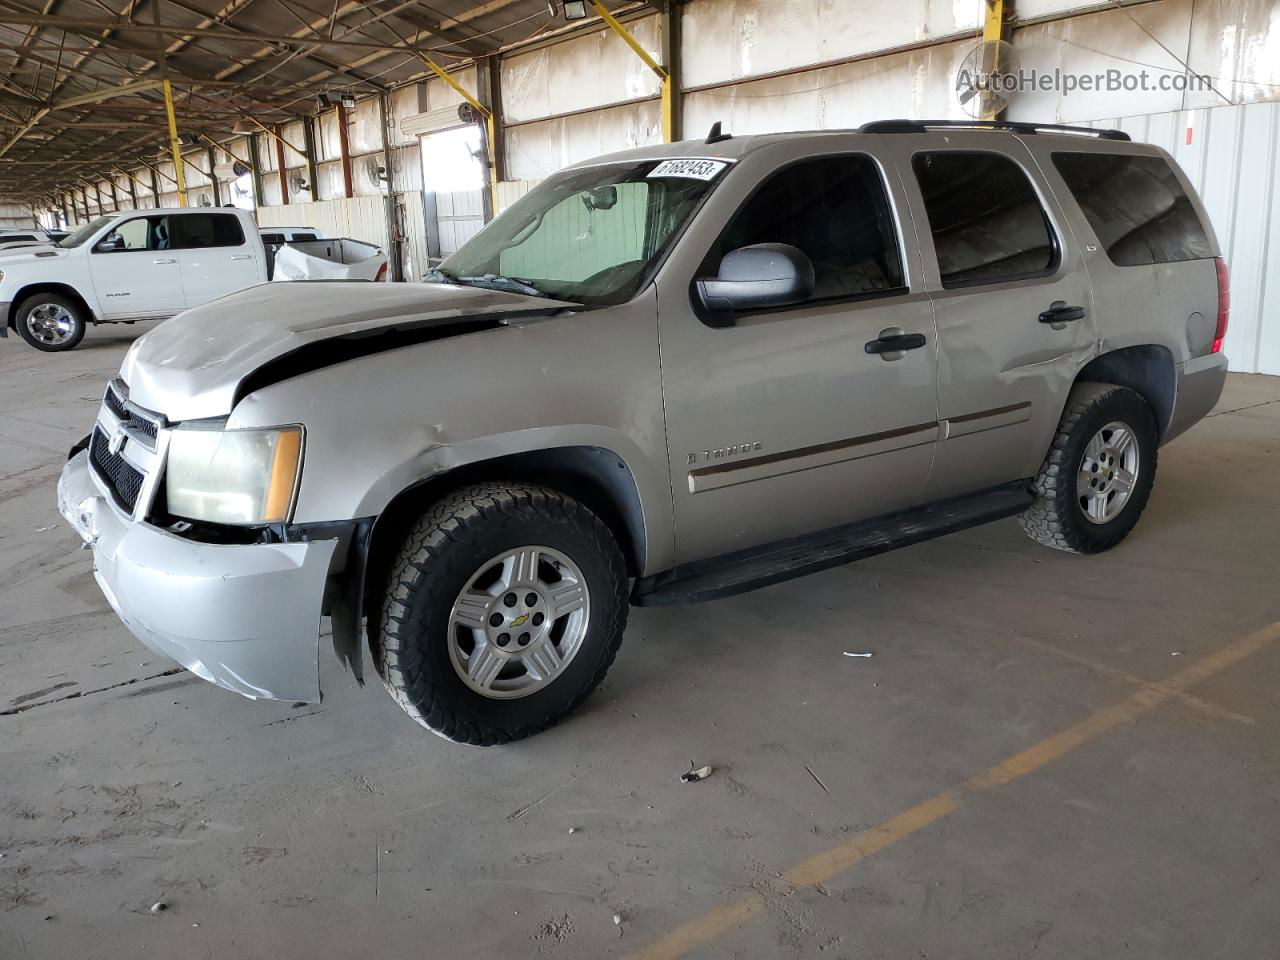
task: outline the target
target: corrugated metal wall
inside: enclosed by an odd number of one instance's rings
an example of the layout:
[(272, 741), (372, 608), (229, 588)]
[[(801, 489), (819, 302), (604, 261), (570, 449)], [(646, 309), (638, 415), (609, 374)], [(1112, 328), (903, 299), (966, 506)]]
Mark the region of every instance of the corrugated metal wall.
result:
[(1280, 102), (1271, 102), (1096, 121), (1093, 125), (1123, 129), (1134, 139), (1159, 145), (1171, 153), (1190, 178), (1205, 204), (1231, 271), (1231, 321), (1224, 347), (1234, 371), (1280, 375)]
[(328, 237), (344, 237), (377, 244), (386, 248), (389, 240), (388, 234), (385, 197), (379, 195), (305, 203), (292, 203), (286, 206), (260, 207), (257, 212), (259, 226), (311, 226), (323, 231)]

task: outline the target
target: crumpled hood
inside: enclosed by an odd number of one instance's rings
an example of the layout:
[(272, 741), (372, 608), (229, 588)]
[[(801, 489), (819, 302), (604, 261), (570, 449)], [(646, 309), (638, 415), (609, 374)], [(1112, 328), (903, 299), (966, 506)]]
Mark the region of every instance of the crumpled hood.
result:
[(176, 421), (229, 415), (242, 380), (268, 362), (311, 343), (351, 335), (371, 334), (385, 328), (442, 326), (488, 315), (543, 311), (578, 305), (517, 294), (450, 285), (353, 282), (264, 283), (187, 311), (167, 321), (137, 340), (125, 357), (121, 370), (132, 401)]

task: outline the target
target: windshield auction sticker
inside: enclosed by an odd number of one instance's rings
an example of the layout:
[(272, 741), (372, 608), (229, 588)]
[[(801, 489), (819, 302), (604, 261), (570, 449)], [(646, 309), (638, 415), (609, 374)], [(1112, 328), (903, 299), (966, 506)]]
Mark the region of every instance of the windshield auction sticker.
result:
[(707, 181), (713, 179), (727, 166), (727, 162), (723, 161), (703, 159), (674, 159), (661, 162), (648, 174), (648, 178), (667, 177), (689, 178)]

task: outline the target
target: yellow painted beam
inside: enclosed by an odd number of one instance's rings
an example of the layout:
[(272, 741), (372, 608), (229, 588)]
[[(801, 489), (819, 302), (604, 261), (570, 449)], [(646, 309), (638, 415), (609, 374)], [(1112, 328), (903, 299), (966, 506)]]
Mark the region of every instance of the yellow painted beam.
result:
[(175, 179), (180, 207), (187, 207), (187, 195), (183, 160), (177, 128), (173, 102), (172, 87), (170, 81), (166, 78), (161, 81), (164, 98), (168, 128), (169, 144), (175, 169)]
[(596, 0), (590, 0), (591, 6), (600, 17), (659, 78), (661, 82), (661, 111), (664, 143), (674, 142), (674, 111), (673, 82), (669, 71), (655, 60), (643, 47), (630, 31)]
[[(999, 69), (999, 42), (1003, 39), (1004, 17), (1004, 0), (983, 0), (984, 10), (983, 35), (984, 52), (983, 57), (983, 69), (989, 77)], [(998, 111), (986, 110), (983, 114), (982, 120), (995, 120)]]
[(596, 0), (590, 0), (591, 5), (596, 12), (615, 33), (633, 50), (649, 68), (663, 80), (668, 79), (668, 72), (663, 66), (657, 63), (654, 59), (625, 27)]

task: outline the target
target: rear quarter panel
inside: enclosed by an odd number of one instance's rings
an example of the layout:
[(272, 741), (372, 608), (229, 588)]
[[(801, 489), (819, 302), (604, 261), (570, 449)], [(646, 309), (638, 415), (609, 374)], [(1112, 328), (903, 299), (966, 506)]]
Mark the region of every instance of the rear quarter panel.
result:
[(1096, 329), (1100, 354), (1130, 346), (1155, 345), (1167, 348), (1176, 364), (1206, 353), (1216, 325), (1217, 307), (1216, 269), (1212, 259), (1134, 266), (1116, 266), (1101, 247), (1093, 229), (1054, 164), (1053, 152), (1078, 152), (1161, 157), (1169, 163), (1201, 220), (1215, 256), (1220, 251), (1205, 210), (1191, 183), (1169, 155), (1153, 145), (1121, 141), (1037, 136), (1023, 137), (1080, 244), (1093, 290)]

